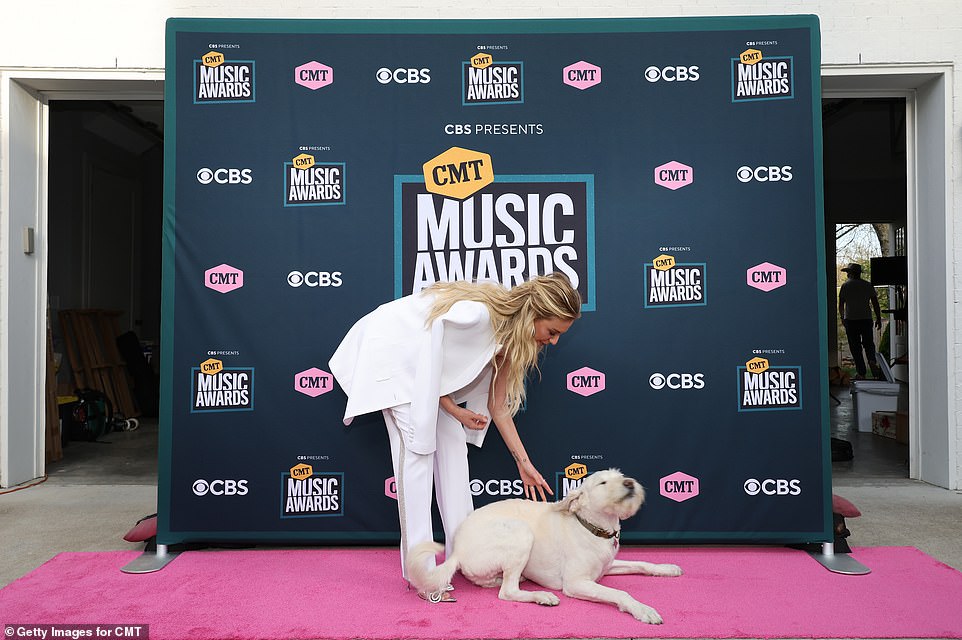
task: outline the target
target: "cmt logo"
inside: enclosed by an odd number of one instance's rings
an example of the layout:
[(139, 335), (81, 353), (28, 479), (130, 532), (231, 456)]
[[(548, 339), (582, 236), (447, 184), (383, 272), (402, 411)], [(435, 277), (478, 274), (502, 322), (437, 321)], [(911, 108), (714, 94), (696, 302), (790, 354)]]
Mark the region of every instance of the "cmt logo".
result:
[(299, 206), (342, 205), (346, 203), (345, 185), (346, 165), (342, 162), (330, 162), (318, 163), (312, 154), (302, 153), (283, 164), (285, 193), (284, 202), (285, 207)]
[(732, 91), (732, 103), (762, 100), (789, 99), (794, 98), (794, 62), (792, 56), (764, 56), (761, 50), (749, 48), (736, 57), (731, 57)]
[(423, 164), (422, 168), (426, 190), (443, 196), (460, 200), (467, 198), (494, 181), (493, 165), (489, 154), (457, 147), (452, 147)]
[(673, 82), (698, 81), (700, 77), (698, 66), (668, 66), (664, 67), (650, 66), (644, 71), (644, 76), (647, 81), (652, 83), (660, 81)]
[(392, 476), (392, 477), (385, 479), (384, 486), (385, 496), (394, 500), (398, 500), (396, 477)]
[(747, 269), (747, 285), (765, 292), (768, 292), (786, 285), (787, 283), (787, 271), (783, 267), (767, 262), (765, 262)]
[(295, 68), (294, 73), (294, 80), (296, 84), (300, 85), (312, 90), (316, 90), (334, 83), (334, 70), (329, 66), (316, 61), (311, 61)]
[(649, 378), (649, 384), (652, 389), (659, 390), (667, 388), (673, 390), (677, 390), (681, 389), (685, 390), (692, 389), (699, 390), (705, 388), (704, 378), (704, 374), (700, 373), (672, 373), (668, 374), (654, 373)]
[(197, 181), (201, 184), (206, 185), (213, 183), (224, 185), (250, 184), (253, 180), (252, 175), (252, 170), (248, 168), (220, 168), (214, 169), (203, 167), (197, 171), (196, 176)]
[(644, 265), (645, 291), (645, 308), (681, 306), (707, 305), (706, 277), (707, 265), (703, 263), (678, 263), (673, 256), (662, 254)]
[(226, 293), (244, 286), (244, 272), (225, 263), (204, 271), (205, 286), (220, 293)]
[(662, 165), (655, 167), (654, 172), (654, 180), (656, 184), (671, 190), (676, 190), (689, 185), (693, 183), (693, 168), (677, 161), (671, 161)]
[(338, 516), (344, 516), (344, 473), (335, 471), (323, 472), (315, 471), (311, 465), (300, 463), (281, 474), (281, 501), (280, 518), (300, 518)]
[(393, 69), (382, 67), (376, 73), (376, 78), (379, 83), (384, 84), (396, 83), (399, 84), (426, 84), (431, 82), (430, 69), (426, 68), (401, 68)]
[(800, 366), (772, 366), (766, 358), (754, 357), (738, 368), (739, 411), (786, 410), (800, 410), (802, 406), (802, 370)]
[(251, 60), (226, 60), (224, 54), (211, 50), (193, 61), (193, 104), (246, 103), (255, 102), (255, 62)]
[(519, 104), (524, 102), (523, 63), (519, 61), (503, 62), (495, 62), (490, 54), (481, 52), (475, 55), (468, 61), (462, 61), (462, 106), (505, 104)]
[(753, 168), (746, 165), (738, 168), (736, 175), (737, 179), (742, 183), (746, 183), (754, 181), (761, 182), (767, 182), (790, 181), (793, 179), (792, 166), (788, 165), (782, 166), (760, 166)]
[(192, 485), (192, 490), (195, 495), (200, 496), (244, 496), (248, 494), (247, 479), (237, 480), (230, 479), (226, 480), (215, 480), (209, 481), (202, 479), (196, 479)]
[(254, 369), (250, 367), (225, 367), (222, 361), (210, 358), (191, 369), (192, 382), (191, 397), (191, 412), (253, 411), (253, 393)]
[(600, 84), (602, 80), (602, 72), (600, 67), (583, 60), (567, 66), (563, 68), (563, 80), (564, 84), (574, 87), (580, 90), (584, 90), (593, 86)]
[(333, 389), (333, 375), (315, 367), (311, 368), (295, 374), (294, 379), (294, 390), (310, 397), (317, 397), (326, 393)]
[(700, 491), (698, 479), (683, 472), (678, 471), (660, 479), (660, 494), (669, 499), (678, 502), (682, 502), (698, 496)]
[(564, 474), (566, 478), (577, 480), (582, 479), (588, 475), (588, 471), (587, 466), (581, 463), (573, 463), (564, 469)]
[(567, 389), (579, 395), (586, 397), (600, 392), (605, 389), (605, 374), (588, 367), (583, 367), (572, 372), (567, 375)]
[(796, 479), (767, 479), (759, 480), (751, 477), (744, 482), (743, 487), (746, 494), (750, 496), (755, 496), (761, 494), (768, 496), (796, 496), (802, 493), (800, 480)]

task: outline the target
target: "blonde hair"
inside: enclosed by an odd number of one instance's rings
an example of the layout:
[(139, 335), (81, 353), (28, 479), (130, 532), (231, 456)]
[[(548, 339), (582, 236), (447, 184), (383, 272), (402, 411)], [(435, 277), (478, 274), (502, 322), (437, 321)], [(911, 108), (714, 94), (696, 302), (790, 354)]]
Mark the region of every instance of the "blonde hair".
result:
[(530, 280), (509, 289), (495, 283), (476, 283), (461, 281), (434, 284), (426, 291), (436, 296), (427, 325), (448, 311), (455, 302), (466, 300), (481, 302), (488, 308), (496, 342), (502, 346), (501, 354), (509, 366), (502, 371), (498, 359), (494, 360), (495, 376), (507, 375), (507, 394), (506, 403), (511, 415), (515, 415), (525, 401), (525, 380), (531, 369), (540, 372), (538, 365), (539, 347), (534, 338), (534, 320), (554, 318), (573, 321), (581, 316), (581, 298), (567, 277), (560, 273), (550, 273)]

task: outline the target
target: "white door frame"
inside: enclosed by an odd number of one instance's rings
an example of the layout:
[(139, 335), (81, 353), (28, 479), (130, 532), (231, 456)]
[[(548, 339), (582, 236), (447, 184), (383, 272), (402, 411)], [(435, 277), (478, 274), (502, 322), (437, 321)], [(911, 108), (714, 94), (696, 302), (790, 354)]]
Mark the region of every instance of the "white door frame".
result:
[[(163, 69), (125, 70), (81, 70), (0, 68), (0, 487), (14, 486), (45, 475), (45, 401), (47, 266), (49, 257), (47, 196), (48, 104), (50, 100), (163, 100)], [(23, 228), (33, 229), (34, 253), (25, 254), (22, 244)]]
[[(7, 239), (0, 247), (0, 365), (0, 486), (13, 486), (44, 474), (44, 419), (45, 319), (47, 247), (46, 159), (47, 104), (49, 100), (163, 99), (163, 69), (115, 70), (0, 69), (0, 238)], [(909, 213), (909, 372), (911, 477), (953, 489), (960, 489), (957, 460), (958, 428), (956, 424), (953, 286), (954, 231), (951, 168), (952, 68), (951, 64), (824, 65), (821, 72), (824, 95), (909, 95), (911, 122), (907, 122)], [(35, 225), (36, 251), (25, 264), (19, 251), (20, 226)], [(32, 291), (25, 295), (34, 302), (24, 309), (22, 292), (14, 292), (10, 280), (24, 267), (30, 272)], [(14, 380), (24, 380), (29, 393), (21, 393)], [(16, 128), (25, 120), (32, 126), (27, 132)]]
[(948, 64), (904, 65), (900, 64), (826, 65), (822, 68), (823, 97), (902, 97), (906, 99), (906, 161), (908, 284), (909, 430), (910, 477), (951, 489), (959, 489), (955, 384), (955, 320), (953, 304), (954, 266), (954, 231), (951, 165), (952, 66)]

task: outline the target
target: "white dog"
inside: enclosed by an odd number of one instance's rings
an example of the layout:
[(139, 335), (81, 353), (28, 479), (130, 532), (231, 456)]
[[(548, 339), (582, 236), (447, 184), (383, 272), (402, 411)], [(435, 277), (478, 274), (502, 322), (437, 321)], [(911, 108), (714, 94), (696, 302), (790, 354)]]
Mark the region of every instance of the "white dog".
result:
[(634, 515), (644, 501), (644, 488), (614, 468), (592, 474), (561, 502), (547, 503), (516, 499), (494, 502), (476, 510), (462, 523), (455, 535), (452, 554), (443, 564), (430, 569), (432, 556), (444, 549), (439, 543), (428, 542), (417, 545), (408, 557), (407, 572), (412, 584), (419, 592), (439, 594), (448, 584), (457, 568), (470, 581), (482, 587), (500, 586), (499, 598), (510, 601), (531, 602), (551, 606), (559, 604), (559, 598), (551, 592), (521, 590), (518, 585), (522, 577), (575, 598), (615, 604), (621, 610), (646, 623), (660, 624), (663, 620), (653, 608), (637, 601), (626, 592), (596, 583), (605, 574), (640, 574), (656, 576), (679, 576), (683, 572), (677, 565), (615, 560), (619, 545), (620, 521)]

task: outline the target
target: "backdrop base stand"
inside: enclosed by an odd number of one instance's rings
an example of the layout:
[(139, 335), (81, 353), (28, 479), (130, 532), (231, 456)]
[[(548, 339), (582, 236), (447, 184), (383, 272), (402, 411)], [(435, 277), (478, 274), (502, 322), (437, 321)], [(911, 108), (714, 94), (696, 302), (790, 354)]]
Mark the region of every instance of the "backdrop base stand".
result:
[(155, 552), (146, 552), (120, 569), (122, 572), (132, 574), (141, 574), (159, 571), (165, 567), (179, 555), (179, 552), (169, 552), (166, 545), (162, 545), (158, 544)]
[(831, 572), (847, 575), (864, 575), (870, 573), (870, 569), (846, 553), (835, 553), (833, 543), (823, 543), (820, 550), (808, 550), (809, 555)]

